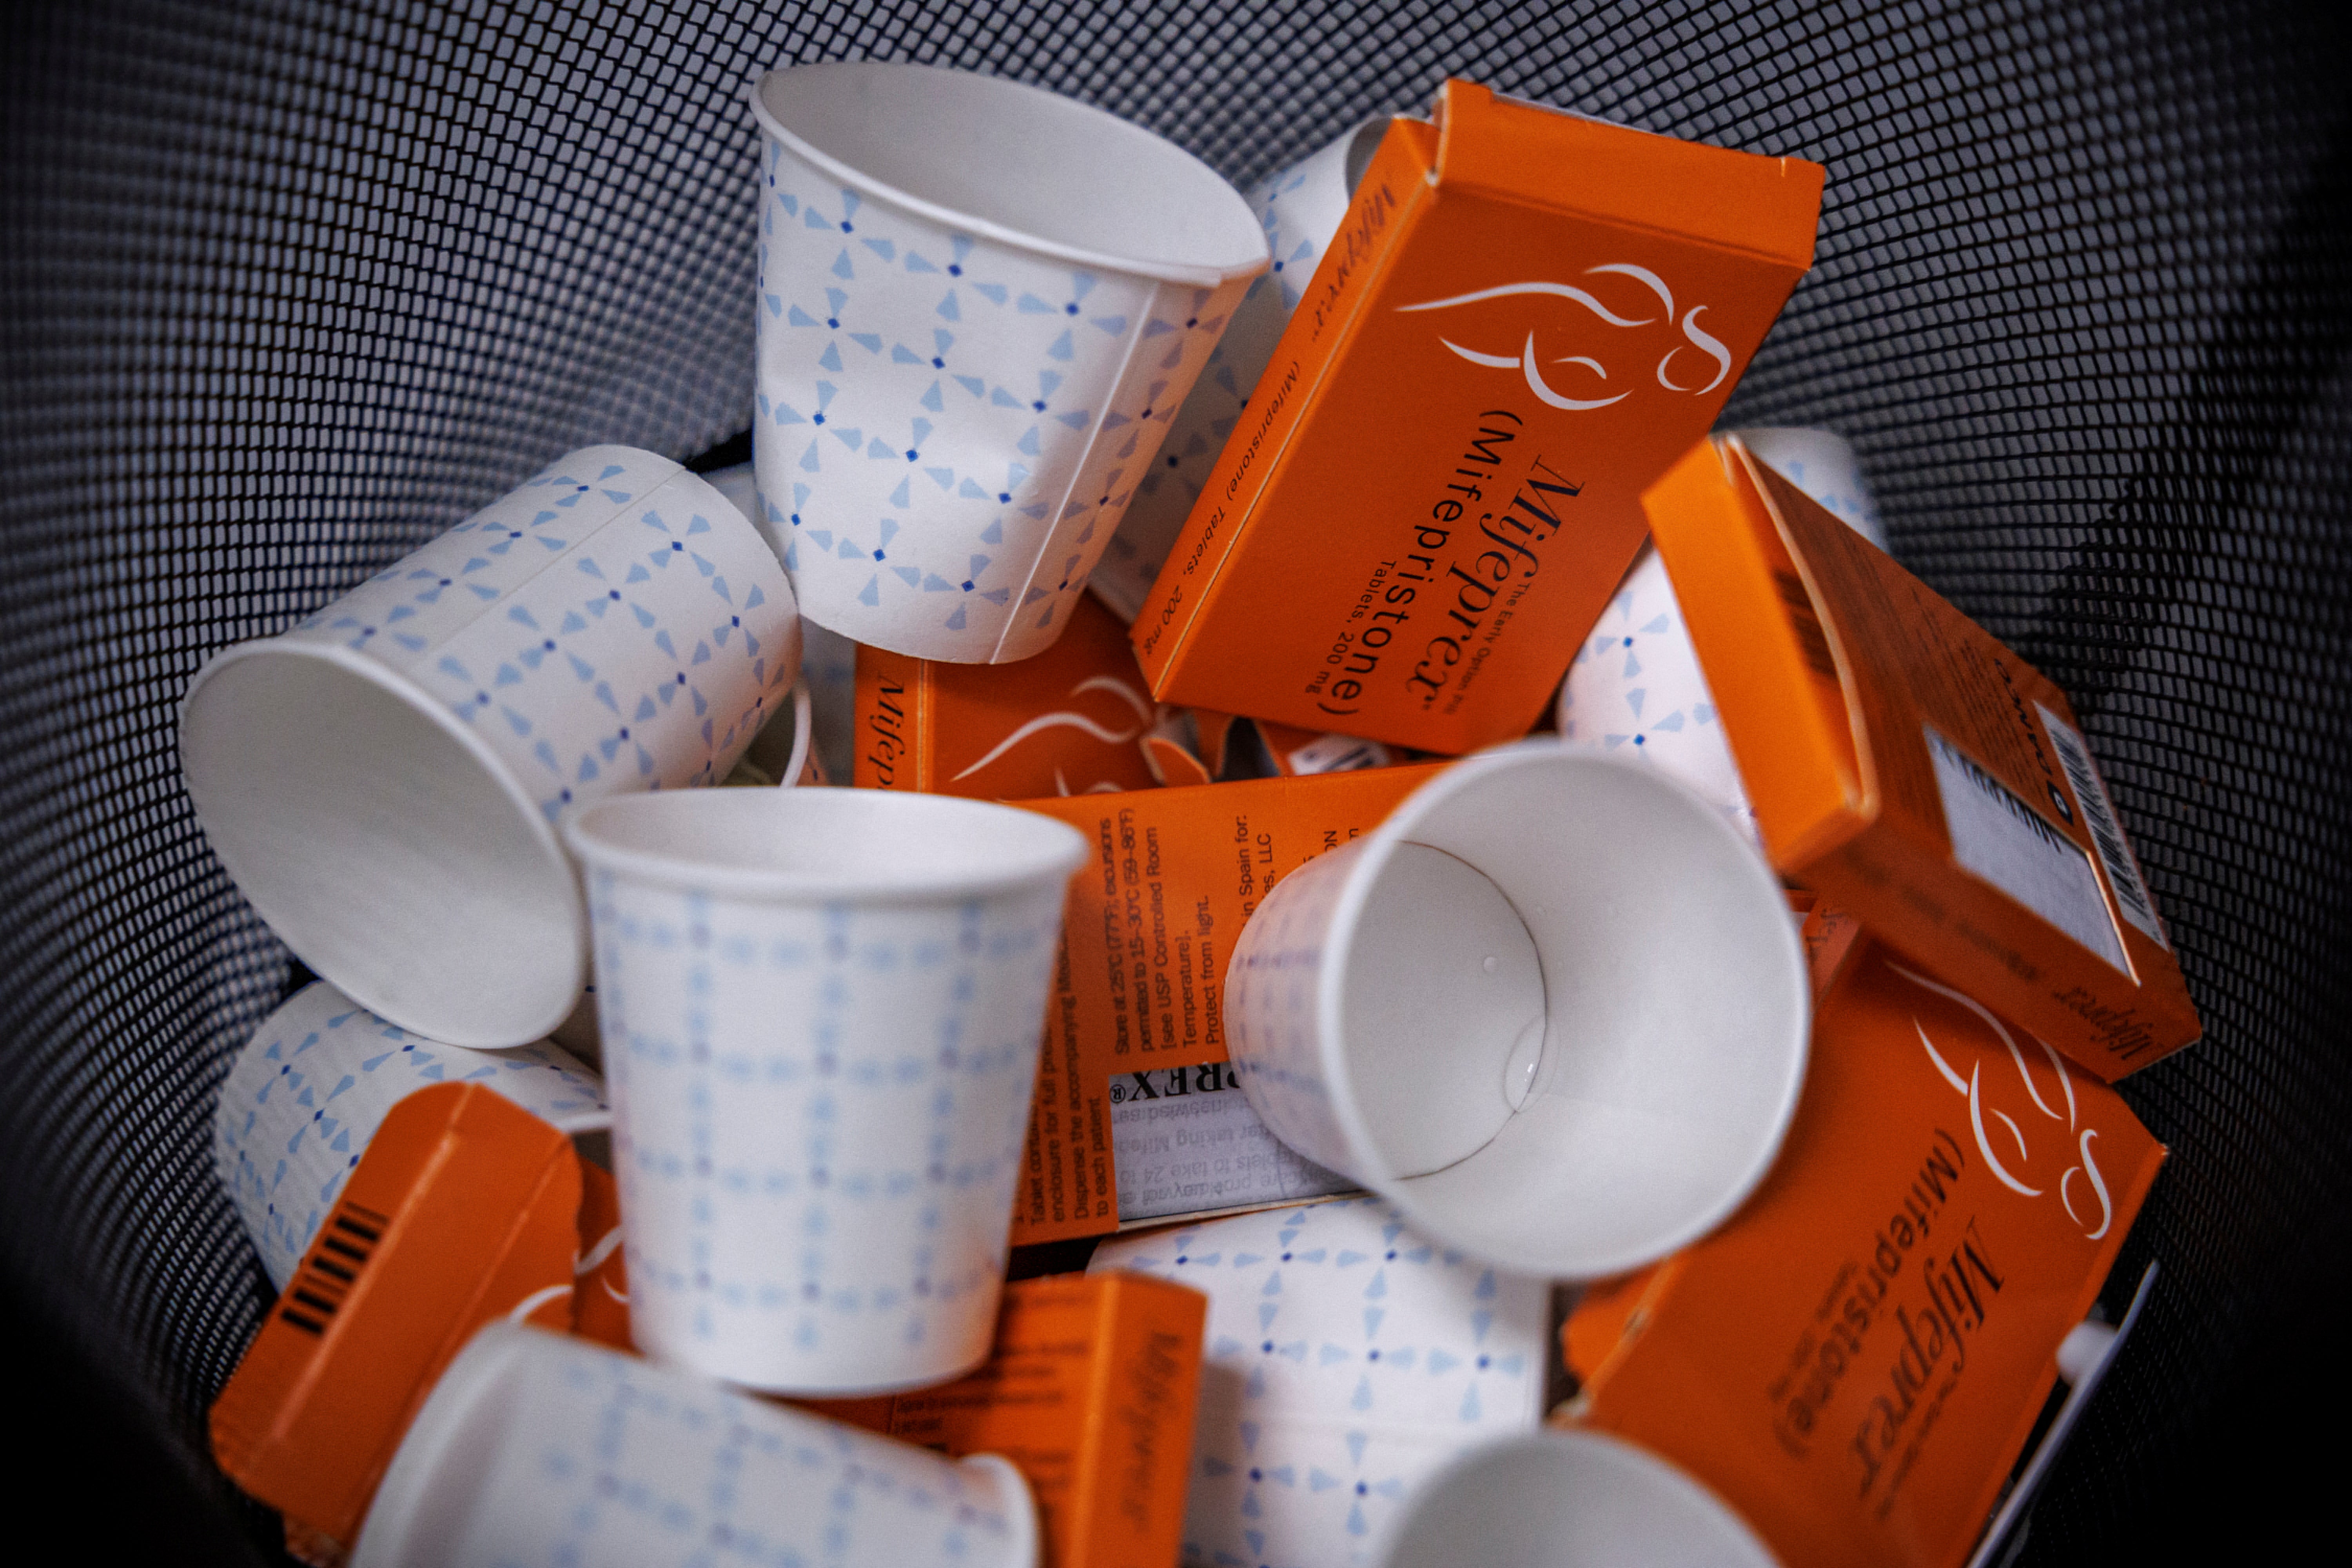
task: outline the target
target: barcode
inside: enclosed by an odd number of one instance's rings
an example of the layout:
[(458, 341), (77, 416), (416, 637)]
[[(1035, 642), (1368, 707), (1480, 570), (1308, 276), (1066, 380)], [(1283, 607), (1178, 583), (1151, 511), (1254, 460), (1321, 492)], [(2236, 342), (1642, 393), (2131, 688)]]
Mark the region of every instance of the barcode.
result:
[(321, 1231), (314, 1253), (292, 1283), (278, 1313), (284, 1321), (312, 1335), (323, 1335), (329, 1320), (336, 1316), (388, 1224), (388, 1217), (346, 1200)]
[(2168, 951), (2169, 942), (2156, 912), (2127, 839), (2116, 817), (2107, 792), (2081, 734), (2039, 702), (2037, 710), (2083, 812), (2121, 913), (2137, 928)]
[(1956, 862), (2117, 969), (2130, 973), (2118, 931), (2090, 856), (1989, 771), (1930, 728), (1925, 733)]

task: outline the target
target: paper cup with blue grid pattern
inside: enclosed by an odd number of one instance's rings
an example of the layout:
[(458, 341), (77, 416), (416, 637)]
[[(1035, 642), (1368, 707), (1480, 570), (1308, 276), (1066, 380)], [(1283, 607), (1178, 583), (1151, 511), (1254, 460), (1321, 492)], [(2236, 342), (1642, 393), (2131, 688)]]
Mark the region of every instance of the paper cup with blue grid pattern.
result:
[(835, 61), (769, 72), (751, 95), (761, 131), (756, 453), (764, 528), (789, 569), (808, 617), (856, 641), (932, 660), (1008, 663), (1052, 646), (1234, 309), (1269, 259), (1262, 229), (1238, 192), (1195, 158), (1137, 126), (1068, 99), (996, 78), (907, 64)]
[(576, 451), (278, 636), (232, 647), (205, 664), (181, 706), (180, 742), (184, 780), (210, 845), (248, 900), (305, 963), (366, 1007), (427, 1037), (472, 1047), (509, 1047), (546, 1037), (574, 1009), (587, 975), (586, 915), (577, 876), (555, 834), (563, 816), (604, 795), (717, 783), (793, 688), (799, 658), (798, 619), (790, 584), (758, 532), (719, 492), (673, 461), (629, 447), (598, 447)]
[(726, 1389), (680, 1369), (661, 1367), (591, 1342), (504, 1322), (482, 1328), (446, 1369), (408, 1429), (378, 1489), (355, 1547), (352, 1568), (482, 1568), (525, 1562), (578, 1568), (677, 1568), (718, 1563), (825, 1565), (829, 1568), (1034, 1568), (1039, 1537), (1031, 1496), (1020, 1473), (1002, 1457), (980, 1454), (959, 1460)]
[(324, 981), (305, 987), (267, 1018), (232, 1064), (215, 1111), (215, 1171), (247, 1228), (274, 1286), (282, 1290), (386, 1115), (405, 1096), (438, 1082), (480, 1082), (567, 1132), (593, 1131), (610, 1126), (601, 1079), (550, 1041), (499, 1052), (468, 1050), (415, 1035), (364, 1009)]
[(1158, 455), (1144, 470), (1116, 532), (1088, 582), (1097, 597), (1126, 621), (1133, 622), (1272, 355), (1325, 250), (1347, 216), (1353, 190), (1391, 122), (1384, 117), (1361, 123), (1307, 158), (1262, 179), (1245, 192), (1245, 199), (1262, 225), (1272, 258), (1271, 271), (1252, 282), (1171, 425)]
[(1297, 1564), (1302, 1568), (1364, 1568), (1425, 1479), (1469, 1447), (1536, 1429), (1543, 1415), (1550, 1286), (1546, 1281), (1508, 1274), (1414, 1232), (1392, 1204), (1369, 1197), (1246, 1215), (1104, 1243), (1088, 1268), (1142, 1272), (1202, 1290), (1209, 1301), (1182, 1548), (1186, 1562)]
[(1012, 1206), (1067, 879), (1087, 857), (1087, 841), (1066, 825), (1012, 808), (948, 797), (862, 790), (700, 791), (604, 801), (579, 815), (566, 831), (589, 876), (604, 1068), (614, 1110), (614, 1163), (625, 1227), (633, 1329), (639, 1349), (736, 1383), (782, 1393), (853, 1394), (920, 1386), (961, 1374), (987, 1357), (1003, 1280)]
[(1811, 1019), (1808, 973), (1780, 883), (1752, 847), (1696, 795), (1653, 769), (1547, 738), (1496, 748), (1453, 764), (1413, 793), (1370, 835), (1317, 858), (1276, 885), (1242, 931), (1229, 964), (1223, 1015), (1236, 1075), (1253, 1110), (1294, 1152), (1384, 1196), (1431, 1239), (1520, 1273), (1591, 1279), (1636, 1268), (1697, 1239), (1731, 1213), (1771, 1167), (1792, 1116), (1806, 1067)]

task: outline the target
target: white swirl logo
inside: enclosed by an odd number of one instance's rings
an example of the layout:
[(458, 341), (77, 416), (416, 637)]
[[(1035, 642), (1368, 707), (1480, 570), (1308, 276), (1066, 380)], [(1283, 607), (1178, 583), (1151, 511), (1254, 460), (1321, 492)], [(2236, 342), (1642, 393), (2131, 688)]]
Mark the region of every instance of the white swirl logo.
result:
[[(1073, 699), (1094, 689), (1108, 692), (1134, 711), (1137, 721), (1132, 726), (1115, 730), (1082, 713), (1062, 709), (1035, 716), (1014, 729), (982, 756), (953, 776), (958, 783), (983, 770), (1034, 735), (1059, 729), (1075, 729), (1108, 746), (1125, 745), (1143, 734), (1154, 717), (1154, 708), (1134, 689), (1114, 676), (1097, 675), (1080, 681), (1067, 693)], [(1079, 793), (1112, 793), (1123, 787), (1116, 782), (1098, 781)], [(1059, 765), (1054, 771), (1058, 794), (1065, 796), (1073, 793)]]
[[(1732, 370), (1732, 354), (1727, 346), (1697, 325), (1707, 306), (1693, 306), (1677, 320), (1677, 308), (1669, 286), (1655, 272), (1631, 263), (1607, 263), (1587, 268), (1583, 276), (1617, 275), (1632, 279), (1647, 287), (1664, 310), (1662, 315), (1628, 316), (1618, 313), (1588, 290), (1568, 283), (1537, 280), (1504, 284), (1455, 296), (1398, 307), (1399, 313), (1447, 310), (1494, 300), (1525, 297), (1554, 297), (1580, 305), (1613, 329), (1636, 329), (1661, 324), (1678, 325), (1683, 341), (1675, 343), (1655, 364), (1655, 380), (1671, 393), (1702, 396), (1720, 386)], [(1440, 342), (1454, 354), (1473, 363), (1492, 368), (1519, 370), (1534, 395), (1550, 406), (1572, 412), (1605, 408), (1631, 395), (1632, 388), (1603, 396), (1578, 396), (1556, 387), (1546, 377), (1543, 364), (1580, 366), (1605, 384), (1611, 376), (1601, 360), (1583, 354), (1562, 355), (1545, 363), (1538, 353), (1536, 331), (1530, 327), (1517, 355), (1487, 353), (1441, 336)], [(1678, 355), (1696, 350), (1713, 363), (1714, 374), (1702, 384), (1682, 384), (1672, 372)]]
[[(2023, 1129), (2004, 1110), (1987, 1106), (1982, 1061), (1972, 1063), (1965, 1079), (1951, 1066), (1915, 1016), (1915, 1028), (1930, 1061), (1945, 1080), (1968, 1101), (1974, 1140), (1992, 1175), (2005, 1186), (2026, 1197), (2041, 1197), (2048, 1189), (2030, 1184), (2021, 1173), (2029, 1173), (2031, 1159)], [(2092, 1151), (2097, 1130), (2078, 1126), (2079, 1108), (2071, 1078), (2061, 1058), (2045, 1043), (2036, 1038), (2064, 1093), (2064, 1119), (2076, 1157), (2056, 1183), (2057, 1194), (2067, 1214), (2093, 1242), (2105, 1236), (2113, 1220), (2112, 1201)], [(1968, 995), (1890, 962), (1886, 967), (1915, 984), (1967, 1008), (1988, 1025), (2006, 1047), (2031, 1103), (2048, 1120), (2060, 1120), (2060, 1111), (2042, 1094), (2012, 1035), (1997, 1016)], [(2006, 1163), (1988, 1132), (1987, 1113), (2005, 1130), (2016, 1154)], [(2095, 1228), (2086, 1212), (2095, 1199), (2098, 1209)]]

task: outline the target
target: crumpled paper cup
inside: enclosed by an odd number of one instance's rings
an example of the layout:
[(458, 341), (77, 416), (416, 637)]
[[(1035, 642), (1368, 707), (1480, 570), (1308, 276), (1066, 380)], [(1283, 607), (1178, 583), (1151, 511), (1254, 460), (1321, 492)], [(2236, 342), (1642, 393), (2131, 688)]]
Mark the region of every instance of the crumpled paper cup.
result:
[(1007, 663), (1051, 646), (1249, 279), (1269, 266), (1263, 235), (1239, 194), (1200, 162), (1139, 128), (1070, 100), (998, 79), (907, 64), (836, 61), (770, 72), (751, 93), (761, 133), (756, 459), (767, 531), (812, 620), (856, 640), (926, 659)]
[(624, 447), (580, 449), (289, 629), (216, 654), (195, 677), (181, 707), (179, 741), (184, 781), (209, 842), (240, 890), (297, 956), (365, 1007), (428, 1037), (473, 1047), (515, 1047), (553, 1032), (579, 1003), (587, 970), (587, 921), (577, 875), (556, 837), (564, 815), (604, 795), (718, 782), (764, 724), (797, 676), (798, 619), (790, 584), (760, 535), (716, 490), (673, 461)]

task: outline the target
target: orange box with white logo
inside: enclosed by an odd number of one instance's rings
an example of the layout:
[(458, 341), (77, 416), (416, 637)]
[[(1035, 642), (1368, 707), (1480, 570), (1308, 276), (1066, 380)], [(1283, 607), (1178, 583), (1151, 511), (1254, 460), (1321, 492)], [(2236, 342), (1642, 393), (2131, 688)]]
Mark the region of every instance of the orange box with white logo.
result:
[(241, 1488), (285, 1515), (289, 1545), (308, 1562), (336, 1563), (352, 1545), (384, 1469), (437, 1377), (478, 1327), (501, 1317), (561, 1330), (573, 1328), (574, 1265), (581, 1243), (582, 1165), (567, 1135), (487, 1088), (445, 1083), (408, 1095), (385, 1116), (295, 1275), (210, 1412), (215, 1458)]
[(921, 660), (865, 645), (857, 650), (855, 690), (856, 748), (852, 781), (854, 785), (1000, 800), (1154, 787), (1156, 781), (1141, 743), (1157, 716), (1120, 621), (1090, 596), (1081, 595), (1065, 634), (1045, 653), (1009, 665), (975, 665)]
[(1685, 1467), (1739, 1510), (1789, 1568), (1958, 1568), (1978, 1540), (2055, 1383), (2059, 1346), (2089, 1311), (2166, 1154), (2111, 1089), (2084, 1077), (1979, 1004), (1875, 944), (1865, 944), (1819, 1007), (1806, 1089), (1779, 1162), (1748, 1204), (1708, 1238), (1633, 1278), (1586, 1292), (1563, 1330), (1563, 1351), (1581, 1389), (1559, 1416), (1626, 1436)]
[(1243, 926), (1274, 883), (1308, 860), (1373, 828), (1438, 768), (1422, 765), (1013, 803), (1071, 824), (1095, 843), (1094, 861), (1071, 879), (1011, 1236), (1016, 1245), (1109, 1232), (1121, 1226), (1246, 1208), (1349, 1190), (1351, 1185), (1299, 1160), (1258, 1122), (1229, 1072), (1220, 1009), (1226, 963)]
[(1866, 929), (2110, 1082), (2196, 1040), (2202, 1029), (2163, 925), (2068, 700), (2056, 686), (1893, 560), (1731, 440), (1697, 444), (1644, 495), (1644, 506), (1769, 856), (1780, 871), (1857, 917)]
[(991, 1359), (978, 1371), (946, 1386), (853, 1402), (802, 1402), (820, 1413), (956, 1457), (987, 1451), (1009, 1458), (1028, 1481), (1040, 1515), (1043, 1568), (1172, 1568), (1179, 1552), (1198, 1386), (1205, 1298), (1187, 1288), (1138, 1275), (1054, 1275), (1006, 1286)]
[(1576, 116), (1448, 80), (1429, 122), (1393, 121), (1130, 632), (1158, 698), (1451, 755), (1528, 732), (1642, 542), (1641, 489), (1708, 428), (1811, 258), (1823, 178), (1817, 164), (1708, 147)]

